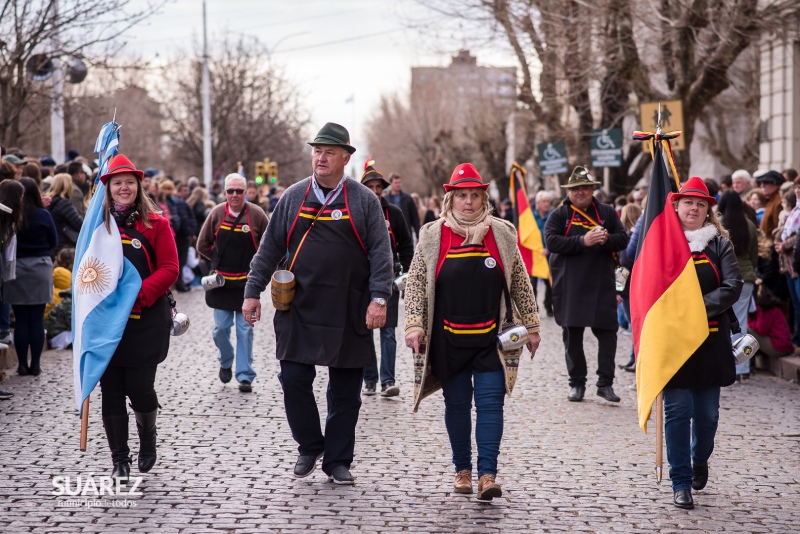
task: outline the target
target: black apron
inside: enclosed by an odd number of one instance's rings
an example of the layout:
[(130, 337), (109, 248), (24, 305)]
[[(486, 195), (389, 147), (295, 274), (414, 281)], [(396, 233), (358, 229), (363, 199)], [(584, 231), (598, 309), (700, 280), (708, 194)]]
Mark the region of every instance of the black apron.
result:
[[(709, 334), (704, 342), (669, 381), (665, 388), (676, 389), (720, 387), (731, 385), (735, 380), (735, 367), (730, 338), (730, 319), (727, 311), (708, 320)], [(720, 287), (721, 276), (718, 270), (719, 258), (708, 245), (703, 252), (693, 252), (692, 256), (703, 295)]]
[[(136, 311), (132, 310), (121, 340), (109, 364), (124, 367), (154, 367), (166, 359), (169, 348), (170, 337), (169, 333), (172, 321), (168, 300), (166, 294), (160, 296), (151, 307)], [(155, 250), (143, 234), (134, 228), (120, 226), (119, 230), (122, 242), (124, 256), (136, 269), (143, 280), (150, 276), (156, 263)]]
[[(278, 359), (314, 365), (348, 368), (366, 367), (374, 357), (371, 340), (372, 332), (366, 328), (366, 313), (370, 300), (369, 284), (370, 265), (362, 243), (356, 232), (348, 210), (346, 188), (314, 219), (322, 207), (314, 195), (309, 195), (310, 185), (288, 237), (288, 257), (295, 260), (292, 269), (296, 282), (296, 292), (289, 311), (276, 311), (274, 318)], [(301, 247), (295, 259), (295, 254), (301, 242)]]
[[(451, 245), (436, 279), (434, 314), (430, 351), (431, 371), (439, 380), (445, 380), (466, 368), (481, 372), (497, 371), (503, 369), (495, 342), (502, 323), (500, 319), (500, 306), (505, 280), (498, 260), (492, 257), (484, 245)], [(454, 241), (464, 240), (459, 236), (454, 236)]]
[(244, 292), (250, 263), (257, 250), (257, 245), (250, 225), (249, 210), (246, 203), (239, 217), (234, 217), (226, 210), (226, 214), (216, 231), (215, 246), (212, 255), (212, 268), (224, 277), (225, 283), (222, 287), (211, 289), (205, 292), (206, 303), (210, 308), (241, 312), (244, 299)]

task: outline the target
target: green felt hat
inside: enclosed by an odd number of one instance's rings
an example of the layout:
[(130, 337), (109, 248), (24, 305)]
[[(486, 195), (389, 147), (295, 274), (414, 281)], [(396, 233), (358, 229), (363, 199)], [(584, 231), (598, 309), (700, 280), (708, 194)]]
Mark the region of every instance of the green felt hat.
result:
[(594, 179), (593, 175), (588, 170), (585, 166), (577, 166), (572, 172), (566, 185), (560, 186), (563, 188), (570, 188), (588, 185), (598, 187), (602, 185), (601, 183)]
[(323, 126), (316, 136), (314, 140), (308, 143), (311, 146), (323, 145), (340, 146), (352, 154), (357, 150), (350, 145), (350, 138), (349, 133), (346, 128), (338, 124), (329, 122)]

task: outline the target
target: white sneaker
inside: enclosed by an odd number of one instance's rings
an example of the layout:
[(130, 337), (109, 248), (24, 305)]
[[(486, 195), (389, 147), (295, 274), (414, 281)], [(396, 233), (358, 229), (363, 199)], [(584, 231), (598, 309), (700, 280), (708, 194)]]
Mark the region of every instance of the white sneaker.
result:
[(0, 343), (10, 346), (13, 345), (13, 336), (9, 333), (2, 336), (0, 336)]
[(4, 343), (0, 343), (0, 350), (4, 350), (9, 348), (9, 345), (8, 345)]

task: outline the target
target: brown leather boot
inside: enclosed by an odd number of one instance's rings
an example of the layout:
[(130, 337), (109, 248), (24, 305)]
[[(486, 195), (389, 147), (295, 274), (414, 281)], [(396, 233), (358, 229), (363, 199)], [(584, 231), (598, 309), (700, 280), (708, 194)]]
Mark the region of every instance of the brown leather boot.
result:
[(480, 477), (478, 484), (478, 490), (477, 499), (482, 500), (492, 500), (493, 498), (502, 496), (502, 492), (501, 485), (495, 482), (495, 475), (485, 474)]
[(459, 471), (456, 475), (454, 485), (454, 492), (462, 494), (469, 494), (473, 493), (473, 488), (471, 476), (472, 472), (468, 470)]

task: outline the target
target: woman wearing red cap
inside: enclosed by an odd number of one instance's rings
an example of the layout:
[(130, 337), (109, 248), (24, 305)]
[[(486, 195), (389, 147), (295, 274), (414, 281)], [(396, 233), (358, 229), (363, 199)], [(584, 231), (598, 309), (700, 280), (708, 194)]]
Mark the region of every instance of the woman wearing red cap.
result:
[(140, 440), (138, 466), (139, 472), (148, 472), (156, 462), (156, 418), (159, 405), (154, 386), (157, 365), (166, 359), (169, 343), (169, 333), (171, 324), (170, 309), (166, 294), (170, 286), (176, 282), (179, 271), (176, 245), (168, 220), (158, 214), (149, 196), (143, 191), (141, 183), (143, 172), (135, 168), (128, 158), (120, 154), (112, 160), (107, 173), (99, 178), (106, 185), (104, 212), (105, 225), (109, 232), (112, 216), (119, 230), (124, 257), (136, 268), (142, 279), (141, 287), (118, 347), (100, 380), (102, 395), (102, 417), (112, 455), (113, 466), (112, 477), (124, 480), (129, 476), (131, 459), (128, 444), (129, 421), (125, 400), (129, 397), (134, 413)]
[(421, 399), (442, 388), (445, 401), (445, 423), (450, 441), (456, 474), (454, 488), (455, 493), (472, 494), (471, 406), (474, 398), (477, 414), (475, 436), (478, 452), (478, 499), (489, 500), (502, 495), (501, 487), (495, 480), (503, 423), (504, 393), (511, 394), (516, 378), (522, 348), (503, 352), (498, 347), (498, 334), (513, 312), (513, 323), (524, 325), (529, 335), (527, 347), (533, 356), (540, 342), (538, 313), (529, 277), (517, 246), (517, 232), (512, 224), (492, 216), (486, 189), (475, 167), (470, 164), (460, 164), (454, 171), (445, 191), (440, 219), (421, 228), (419, 243), (409, 271), (405, 300), (406, 345), (413, 349), (415, 356), (414, 412), (418, 409)]
[(730, 310), (739, 297), (743, 284), (734, 250), (728, 238), (728, 233), (721, 225), (711, 208), (715, 202), (701, 178), (693, 177), (671, 198), (689, 245), (703, 296), (709, 323), (709, 334), (705, 341), (681, 367), (664, 388), (665, 435), (675, 506), (687, 509), (694, 507), (691, 489), (700, 490), (705, 487), (708, 477), (708, 460), (713, 450), (719, 415), (720, 388), (731, 385), (735, 380), (735, 362), (732, 355)]

